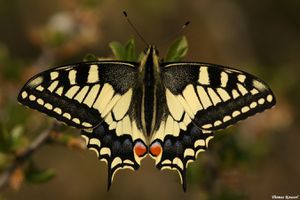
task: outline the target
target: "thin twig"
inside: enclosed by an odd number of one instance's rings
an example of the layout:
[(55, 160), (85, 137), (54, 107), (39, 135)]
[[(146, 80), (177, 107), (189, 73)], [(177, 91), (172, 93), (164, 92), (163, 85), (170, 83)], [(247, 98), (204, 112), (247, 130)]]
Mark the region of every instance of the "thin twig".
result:
[(45, 143), (47, 142), (47, 141), (50, 137), (50, 133), (56, 128), (56, 124), (54, 124), (54, 125), (45, 130), (34, 139), (32, 143), (28, 146), (29, 147), (20, 153), (21, 154), (16, 155), (15, 159), (9, 167), (4, 171), (2, 173), (0, 176), (0, 189), (6, 186), (11, 175), (16, 169), (27, 161), (29, 160), (29, 159), (35, 151), (39, 149), (39, 147)]

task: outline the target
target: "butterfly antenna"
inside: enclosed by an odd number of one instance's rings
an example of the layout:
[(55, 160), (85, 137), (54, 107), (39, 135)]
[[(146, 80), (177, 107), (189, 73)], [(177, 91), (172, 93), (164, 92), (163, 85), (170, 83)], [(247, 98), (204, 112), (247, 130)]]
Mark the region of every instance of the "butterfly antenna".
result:
[(170, 35), (166, 38), (163, 40), (162, 44), (164, 44), (171, 39), (178, 35), (182, 32), (183, 32), (183, 30), (187, 28), (190, 23), (190, 21), (186, 21), (181, 27), (181, 28), (177, 30), (177, 31)]
[(128, 16), (126, 11), (123, 11), (123, 13), (127, 20), (129, 24), (132, 28), (134, 31), (138, 36), (146, 45), (146, 46), (150, 46), (149, 45), (143, 37), (136, 28), (131, 21)]
[(190, 23), (190, 21), (188, 21), (180, 28), (185, 29)]

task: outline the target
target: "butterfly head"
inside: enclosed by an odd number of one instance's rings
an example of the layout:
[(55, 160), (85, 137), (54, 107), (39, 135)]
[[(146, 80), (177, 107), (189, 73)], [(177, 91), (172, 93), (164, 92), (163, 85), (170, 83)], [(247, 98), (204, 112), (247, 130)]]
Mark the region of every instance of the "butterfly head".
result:
[(158, 51), (154, 45), (149, 45), (144, 51), (144, 55), (141, 60), (140, 66), (140, 70), (143, 74), (143, 71), (147, 68), (145, 67), (153, 68), (155, 72), (159, 72), (159, 60)]
[(159, 53), (156, 47), (154, 46), (156, 45), (150, 45), (146, 47), (144, 51), (145, 56), (150, 56), (148, 55), (157, 56), (158, 58), (159, 54)]

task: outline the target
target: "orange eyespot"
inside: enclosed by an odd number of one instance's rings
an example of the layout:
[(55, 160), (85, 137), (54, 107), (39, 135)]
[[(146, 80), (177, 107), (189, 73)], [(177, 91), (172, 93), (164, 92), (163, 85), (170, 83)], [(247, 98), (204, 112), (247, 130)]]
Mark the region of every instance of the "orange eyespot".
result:
[(150, 151), (151, 155), (155, 156), (156, 157), (160, 155), (162, 151), (162, 148), (160, 143), (158, 142), (156, 142), (152, 144), (150, 148)]
[(144, 156), (147, 152), (147, 149), (145, 145), (141, 142), (137, 142), (134, 147), (134, 151), (136, 155), (140, 157)]

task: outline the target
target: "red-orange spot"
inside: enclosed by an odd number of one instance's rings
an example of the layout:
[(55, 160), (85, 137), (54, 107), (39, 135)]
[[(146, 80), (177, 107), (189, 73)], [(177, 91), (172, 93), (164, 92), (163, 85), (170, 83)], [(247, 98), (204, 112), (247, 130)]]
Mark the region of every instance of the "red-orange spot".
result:
[(141, 142), (137, 142), (134, 147), (134, 151), (137, 156), (141, 157), (145, 155), (147, 151), (147, 149), (145, 145)]
[(160, 155), (162, 151), (162, 148), (159, 142), (156, 142), (152, 144), (150, 148), (150, 153), (154, 156), (156, 157)]

